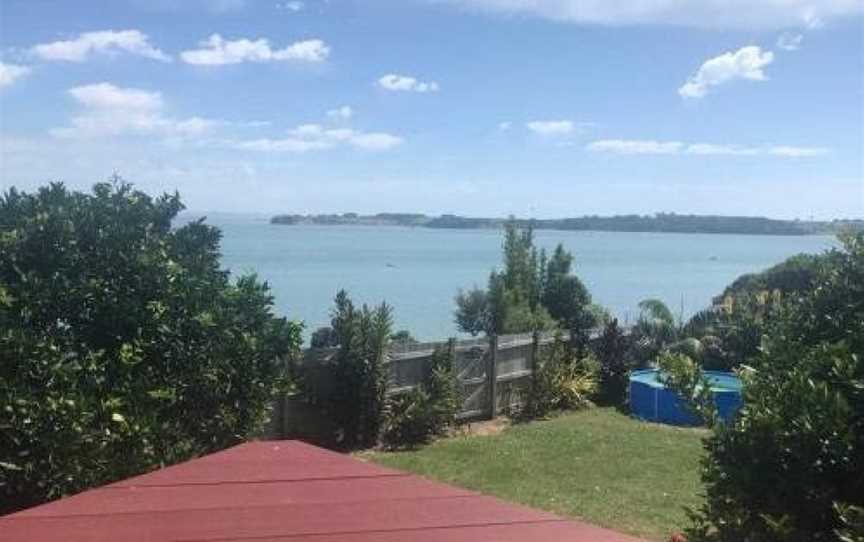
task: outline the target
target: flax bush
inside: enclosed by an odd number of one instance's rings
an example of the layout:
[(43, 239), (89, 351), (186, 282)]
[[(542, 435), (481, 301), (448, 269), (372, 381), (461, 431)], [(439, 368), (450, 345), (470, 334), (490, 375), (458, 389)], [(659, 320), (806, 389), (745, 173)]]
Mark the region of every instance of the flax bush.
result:
[(399, 393), (388, 398), (385, 427), (382, 437), (383, 444), (391, 448), (413, 447), (430, 442), (434, 438), (443, 434), (455, 421), (455, 415), (459, 406), (459, 397), (456, 380), (453, 370), (453, 359), (447, 351), (438, 348), (434, 355), (427, 374), (419, 387), (407, 392)]
[(592, 353), (580, 355), (580, 351), (559, 336), (551, 344), (542, 348), (538, 356), (538, 363), (534, 373), (524, 414), (528, 417), (539, 417), (544, 416), (555, 410), (573, 409), (588, 406), (599, 389), (599, 364)]

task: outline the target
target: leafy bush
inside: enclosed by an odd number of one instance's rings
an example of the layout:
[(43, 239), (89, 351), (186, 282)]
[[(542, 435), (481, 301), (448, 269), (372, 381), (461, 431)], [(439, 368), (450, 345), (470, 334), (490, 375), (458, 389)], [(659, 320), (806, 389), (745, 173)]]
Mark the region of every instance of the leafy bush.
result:
[(638, 364), (642, 365), (654, 360), (664, 349), (679, 339), (679, 329), (669, 308), (661, 301), (657, 299), (647, 299), (639, 302), (640, 314), (631, 331), (633, 339), (633, 357), (638, 360)]
[[(758, 353), (765, 333), (778, 308), (783, 305), (784, 297), (780, 290), (740, 294), (725, 298), (722, 304), (697, 314), (684, 326), (682, 333), (692, 342), (697, 345), (697, 349), (686, 353), (699, 362), (705, 369), (726, 371), (733, 370)], [(794, 297), (788, 298), (794, 301)]]
[(91, 194), (68, 191), (62, 184), (52, 184), (31, 195), (11, 190), (0, 198), (0, 475), (0, 514), (233, 445), (256, 431), (266, 419), (274, 395), (285, 383), (284, 358), (295, 354), (300, 345), (300, 325), (273, 316), (269, 288), (250, 275), (231, 282), (228, 272), (219, 268), (219, 231), (200, 220), (172, 230), (172, 221), (183, 207), (178, 195), (164, 195), (155, 199), (120, 182), (96, 184)]
[(433, 419), (433, 402), (428, 393), (421, 387), (403, 392), (399, 392), (387, 398), (387, 417), (382, 434), (382, 443), (390, 449), (409, 448), (426, 443), (434, 436)]
[(716, 406), (710, 383), (704, 375), (698, 364), (686, 354), (667, 352), (658, 357), (658, 364), (661, 371), (660, 379), (666, 387), (676, 392), (684, 399), (684, 403), (701, 422), (712, 427), (717, 421), (717, 413)]
[(689, 533), (691, 539), (729, 542), (861, 540), (861, 509), (864, 504), (864, 322), (864, 233), (842, 235), (843, 251), (833, 251), (820, 267), (812, 291), (782, 308), (770, 322), (763, 350), (747, 362), (753, 369), (742, 372), (744, 405), (734, 424), (717, 424), (706, 442), (707, 455), (703, 475), (707, 491), (706, 503), (694, 516), (694, 524)]
[(454, 423), (459, 404), (455, 376), (453, 372), (453, 361), (448, 352), (439, 349), (434, 354), (430, 368), (421, 386), (410, 391), (396, 394), (388, 398), (387, 417), (382, 438), (383, 443), (391, 448), (410, 447), (427, 443), (433, 438), (442, 434)]
[(373, 309), (365, 305), (357, 310), (345, 290), (337, 292), (334, 309), (331, 314), (332, 342), (339, 348), (333, 356), (322, 361), (321, 367), (303, 368), (300, 372), (302, 390), (308, 400), (320, 407), (336, 426), (339, 433), (336, 439), (339, 445), (348, 448), (375, 446), (379, 439), (384, 410), (387, 381), (386, 358), (393, 320), (391, 307), (384, 303)]
[(339, 342), (339, 339), (332, 327), (326, 326), (317, 329), (311, 334), (310, 341), (310, 348), (332, 348), (338, 346)]
[(457, 308), (454, 314), (455, 318), (455, 323), (460, 331), (476, 336), (482, 333), (493, 334), (494, 330), (489, 320), (490, 316), (490, 309), (488, 296), (486, 291), (475, 286), (474, 288), (466, 291), (460, 290), (455, 299)]
[(595, 347), (596, 354), (599, 364), (599, 398), (605, 403), (611, 405), (621, 405), (625, 402), (629, 385), (629, 373), (634, 368), (628, 353), (630, 346), (630, 341), (619, 326), (617, 319), (613, 319), (605, 327)]
[(716, 305), (722, 304), (725, 299), (756, 294), (767, 291), (779, 291), (784, 293), (805, 292), (812, 290), (818, 279), (819, 268), (824, 264), (824, 260), (833, 257), (829, 254), (815, 255), (801, 254), (793, 256), (778, 264), (761, 272), (742, 275), (726, 288), (721, 295), (714, 299)]
[(559, 410), (580, 408), (590, 404), (590, 400), (598, 391), (598, 376), (599, 364), (592, 354), (587, 354), (581, 357), (571, 344), (557, 336), (554, 342), (542, 348), (538, 356), (538, 364), (535, 370), (524, 414), (529, 417), (542, 417), (555, 410)]
[(847, 505), (835, 505), (835, 510), (842, 526), (837, 531), (840, 542), (864, 542), (864, 507)]

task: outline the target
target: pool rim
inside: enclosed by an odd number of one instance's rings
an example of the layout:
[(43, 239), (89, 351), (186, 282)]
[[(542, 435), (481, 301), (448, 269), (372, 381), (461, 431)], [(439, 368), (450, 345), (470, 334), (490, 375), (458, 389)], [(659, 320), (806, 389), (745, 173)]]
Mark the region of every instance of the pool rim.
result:
[[(716, 386), (711, 386), (711, 393), (730, 393), (741, 394), (743, 389), (743, 382), (736, 373), (727, 371), (707, 370), (701, 371), (704, 375), (728, 378), (729, 377), (736, 379), (739, 383), (739, 387), (735, 388)], [(632, 370), (628, 377), (628, 382), (632, 385), (634, 382), (638, 384), (646, 385), (652, 388), (674, 391), (666, 385), (658, 380), (649, 381), (639, 380), (634, 380), (634, 376), (653, 373), (659, 373), (662, 369), (656, 368)]]

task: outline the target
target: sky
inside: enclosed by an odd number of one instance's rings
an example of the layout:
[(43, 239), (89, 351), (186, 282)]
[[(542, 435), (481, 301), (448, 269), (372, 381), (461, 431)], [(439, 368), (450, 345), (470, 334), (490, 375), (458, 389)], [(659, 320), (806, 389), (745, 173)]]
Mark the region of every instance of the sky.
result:
[(251, 213), (414, 212), (493, 216), (553, 217), (666, 212), (826, 219), (864, 216), (864, 0), (204, 0), (1, 0), (0, 5), (0, 187), (31, 191), (52, 180), (83, 190), (115, 173), (150, 193), (179, 190), (189, 210)]

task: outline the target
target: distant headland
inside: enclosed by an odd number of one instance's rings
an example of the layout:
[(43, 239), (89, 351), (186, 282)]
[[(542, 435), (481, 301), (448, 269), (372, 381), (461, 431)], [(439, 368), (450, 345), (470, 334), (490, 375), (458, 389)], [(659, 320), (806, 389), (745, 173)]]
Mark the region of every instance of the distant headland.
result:
[[(672, 213), (659, 213), (654, 215), (585, 216), (572, 218), (550, 219), (513, 219), (523, 225), (531, 224), (535, 229), (581, 231), (691, 233), (773, 235), (800, 235), (833, 234), (847, 228), (864, 230), (864, 219), (840, 219), (828, 221), (782, 220), (759, 217), (702, 215), (687, 215)], [(355, 213), (337, 214), (297, 215), (278, 215), (271, 218), (269, 223), (283, 225), (352, 225), (418, 227), (444, 229), (498, 229), (509, 219), (495, 218), (477, 218), (446, 214), (436, 217), (414, 213), (380, 213), (372, 215), (362, 215)]]

